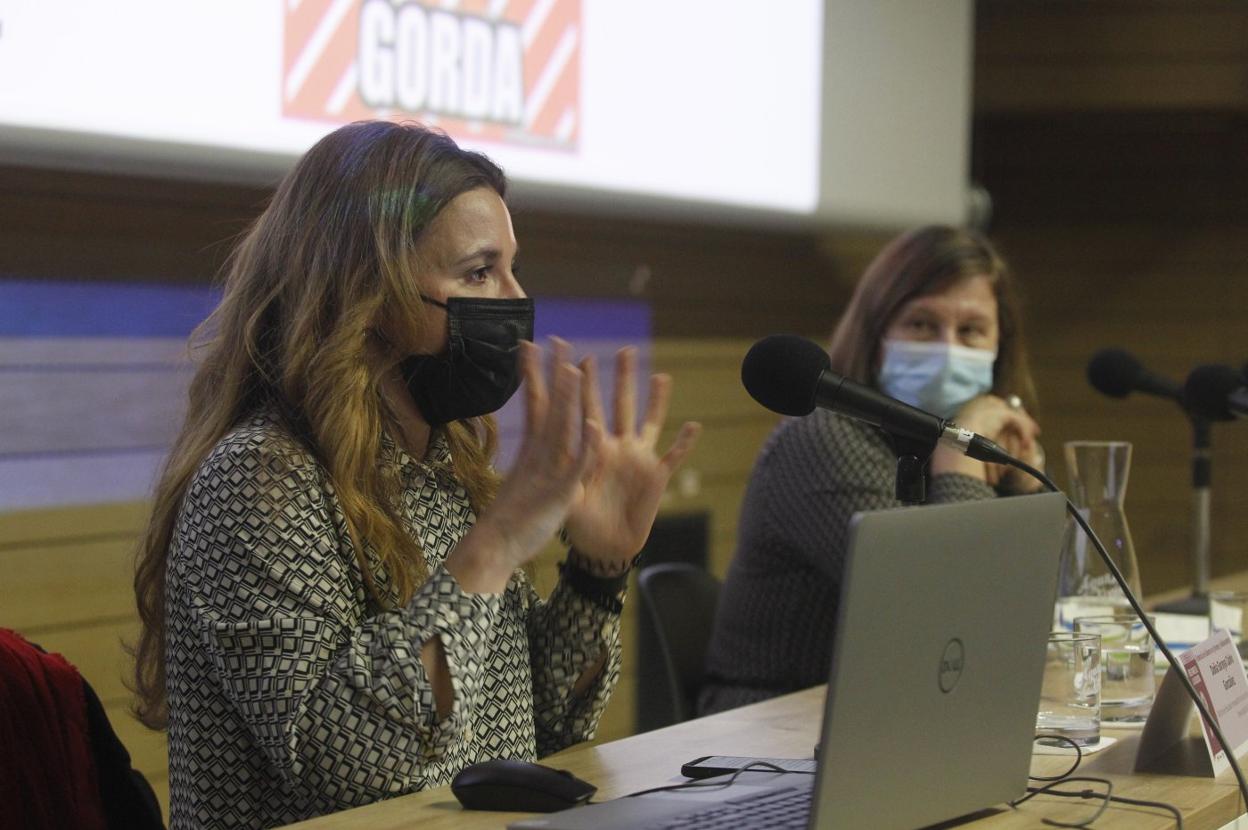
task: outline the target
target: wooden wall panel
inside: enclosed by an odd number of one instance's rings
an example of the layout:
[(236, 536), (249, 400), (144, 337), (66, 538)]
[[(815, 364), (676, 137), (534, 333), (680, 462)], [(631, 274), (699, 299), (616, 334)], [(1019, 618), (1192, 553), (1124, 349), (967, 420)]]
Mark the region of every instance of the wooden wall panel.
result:
[[(1117, 114), (978, 114), (975, 123), (975, 175), (982, 182), (994, 182), (990, 190), (999, 209), (1011, 222), (1076, 230), (1085, 225), (1113, 233), (1113, 225), (1148, 226), (1157, 236), (1134, 237), (1137, 260), (1165, 250), (1161, 247), (1186, 231), (1209, 235), (1195, 226), (1233, 225), (1248, 206), (1248, 156), (1242, 151), (1248, 136), (1248, 120), (1237, 114), (1152, 111)], [(1233, 251), (1242, 251), (1242, 241), (1226, 251), (1204, 255), (1224, 262)], [(1093, 260), (1105, 258), (1093, 245), (1087, 253)]]
[(1109, 65), (1047, 64), (1022, 67), (1007, 65), (990, 72), (977, 72), (977, 77), (984, 78), (980, 92), (988, 104), (1001, 111), (1037, 111), (1052, 108), (1059, 99), (1072, 109), (1099, 110), (1107, 108), (1146, 109), (1154, 107), (1208, 109), (1230, 106), (1248, 108), (1248, 95), (1244, 81), (1245, 61), (1224, 65), (1183, 64), (1156, 66)]
[(227, 253), (226, 241), (238, 234), (257, 213), (269, 193), (263, 189), (15, 167), (0, 167), (0, 275), (141, 281), (209, 281)]
[[(1040, 418), (1053, 469), (1064, 486), (1067, 480), (1060, 449), (1064, 441), (1078, 439), (1122, 439), (1134, 443), (1134, 461), (1126, 502), (1146, 591), (1158, 591), (1182, 585), (1192, 578), (1188, 555), (1191, 548), (1190, 427), (1179, 406), (1137, 394), (1117, 401), (1094, 392), (1084, 377), (1088, 360), (1099, 348), (1126, 348), (1154, 371), (1181, 382), (1195, 365), (1216, 362), (1242, 366), (1248, 347), (1241, 318), (1248, 284), (1248, 262), (1203, 268), (1189, 258), (1203, 249), (1219, 260), (1227, 255), (1208, 226), (1192, 234), (1212, 244), (1194, 246), (1179, 227), (1160, 232), (1143, 225), (1130, 234), (1116, 225), (1097, 242), (1086, 225), (1064, 242), (1058, 228), (1008, 224), (1003, 217), (999, 234), (1032, 299), (1027, 316), (1033, 361), (1041, 397)], [(1248, 567), (1248, 551), (1240, 541), (1248, 536), (1248, 429), (1237, 423), (1214, 428), (1213, 572), (1217, 574)], [(1158, 234), (1174, 239), (1179, 262), (1167, 259)], [(1085, 241), (1100, 248), (1094, 264), (1087, 263)], [(1137, 267), (1143, 249), (1148, 249), (1148, 268)], [(1046, 241), (1043, 255), (1039, 251), (1032, 233)]]
[(975, 104), (979, 112), (1043, 112), (1156, 110), (1243, 110), (1248, 107), (1248, 18), (1242, 4), (1231, 0), (1051, 0), (1041, 3), (1012, 0), (982, 0), (977, 5)]
[[(1220, 0), (1047, 0), (1041, 4), (1027, 0), (982, 0), (978, 5), (976, 57), (992, 69), (1004, 61), (1061, 63), (1070, 60), (1151, 62), (1162, 64), (1176, 61), (1211, 62), (1244, 58), (1248, 41), (1248, 22), (1239, 3)], [(976, 101), (982, 108), (988, 102)]]
[(61, 541), (67, 538), (82, 540), (108, 537), (133, 536), (140, 532), (146, 520), (149, 507), (146, 502), (134, 502), (83, 506), (75, 507), (71, 519), (63, 509), (40, 509), (0, 515), (0, 555), (12, 545), (31, 546)]
[[(129, 706), (131, 699), (127, 684), (130, 679), (127, 675), (130, 665), (125, 646), (134, 643), (139, 631), (137, 615), (132, 611), (118, 621), (67, 625), (39, 630), (26, 627), (20, 627), (25, 636), (48, 651), (65, 655), (88, 681), (104, 705)], [(116, 594), (117, 599), (134, 604), (129, 588)]]
[(0, 553), (0, 561), (4, 569), (4, 578), (0, 586), (0, 606), (3, 610), (4, 625), (35, 633), (76, 625), (115, 621), (130, 616), (134, 606), (131, 591), (131, 566), (135, 543), (135, 537), (121, 536), (86, 542), (71, 539), (59, 544), (38, 544), (13, 548)]
[[(522, 282), (533, 295), (588, 297), (631, 297), (651, 302), (657, 334), (664, 336), (758, 336), (777, 330), (825, 333), (847, 295), (846, 278), (832, 248), (807, 231), (629, 220), (546, 212), (520, 206), (513, 215), (521, 250)], [(79, 279), (207, 283), (214, 279), (232, 241), (263, 208), (269, 193), (262, 189), (0, 166), (0, 275)]]
[[(1248, 7), (1238, 2), (1167, 0), (1024, 3), (986, 0), (977, 5), (974, 176), (994, 197), (993, 235), (1021, 278), (1027, 299), (1027, 325), (1041, 401), (1043, 436), (1059, 484), (1067, 481), (1060, 445), (1075, 438), (1119, 438), (1133, 442), (1135, 455), (1126, 504), (1147, 592), (1181, 586), (1191, 578), (1190, 427), (1176, 405), (1139, 396), (1113, 401), (1091, 390), (1085, 378), (1086, 362), (1100, 347), (1125, 347), (1158, 373), (1181, 381), (1202, 362), (1242, 366), (1248, 355), (1243, 313), (1248, 307), (1248, 79)], [(1214, 428), (1213, 572), (1217, 574), (1248, 567), (1248, 477), (1248, 428), (1231, 423)]]

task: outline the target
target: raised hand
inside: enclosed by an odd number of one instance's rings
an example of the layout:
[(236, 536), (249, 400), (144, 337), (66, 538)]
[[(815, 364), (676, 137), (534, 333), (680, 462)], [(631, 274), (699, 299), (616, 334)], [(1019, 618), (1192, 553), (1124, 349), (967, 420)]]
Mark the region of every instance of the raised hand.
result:
[(535, 557), (561, 526), (603, 442), (603, 424), (581, 414), (584, 379), (582, 370), (570, 362), (570, 345), (555, 338), (550, 360), (549, 389), (542, 372), (540, 348), (528, 342), (521, 343), (520, 363), (525, 407), (525, 426), (522, 443), (512, 471), (503, 482), (495, 498), (447, 560), (447, 567), (466, 590), (500, 592), (515, 569)]
[[(669, 375), (660, 374), (651, 377), (645, 414), (639, 426), (636, 422), (636, 349), (626, 347), (616, 354), (613, 429), (601, 437), (564, 524), (570, 542), (579, 554), (602, 563), (609, 570), (619, 569), (640, 551), (653, 525), (661, 496), (670, 478), (694, 446), (702, 427), (693, 421), (683, 424), (671, 446), (659, 457), (655, 449), (667, 415), (672, 383)], [(582, 388), (582, 408), (587, 422), (605, 423), (594, 360), (591, 356), (580, 363), (585, 381)]]
[(525, 430), (518, 458), (495, 498), (447, 560), (446, 566), (467, 591), (502, 591), (513, 570), (536, 556), (562, 524), (578, 553), (612, 568), (626, 564), (640, 549), (649, 534), (667, 481), (695, 444), (701, 425), (686, 422), (662, 458), (654, 451), (666, 416), (671, 387), (670, 376), (652, 376), (646, 413), (639, 427), (636, 423), (636, 350), (624, 348), (617, 356), (613, 430), (607, 434), (594, 361), (587, 357), (579, 367), (570, 363), (571, 346), (555, 338), (549, 365), (549, 388), (541, 370), (541, 349), (528, 342), (520, 346), (525, 408)]

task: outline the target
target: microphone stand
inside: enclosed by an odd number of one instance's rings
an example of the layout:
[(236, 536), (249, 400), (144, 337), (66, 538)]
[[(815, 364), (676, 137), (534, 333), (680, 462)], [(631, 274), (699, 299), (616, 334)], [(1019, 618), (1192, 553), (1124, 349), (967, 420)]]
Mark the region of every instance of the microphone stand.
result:
[(1192, 594), (1187, 598), (1156, 606), (1157, 611), (1192, 615), (1207, 616), (1209, 612), (1208, 582), (1210, 577), (1211, 521), (1211, 422), (1207, 419), (1190, 412), (1193, 434), (1192, 470), (1193, 502), (1192, 548), (1193, 584)]
[(895, 480), (895, 497), (905, 505), (918, 505), (926, 502), (926, 469), (927, 463), (936, 445), (936, 441), (919, 441), (895, 435), (890, 436), (892, 447), (897, 458)]

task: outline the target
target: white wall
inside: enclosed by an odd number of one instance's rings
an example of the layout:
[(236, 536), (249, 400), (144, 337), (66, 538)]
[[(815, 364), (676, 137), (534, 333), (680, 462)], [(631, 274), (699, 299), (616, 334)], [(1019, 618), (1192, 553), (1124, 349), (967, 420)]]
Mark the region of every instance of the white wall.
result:
[(973, 43), (973, 0), (826, 0), (824, 46), (821, 195), (817, 216), (822, 225), (901, 226), (932, 221), (955, 223), (964, 221), (969, 174)]

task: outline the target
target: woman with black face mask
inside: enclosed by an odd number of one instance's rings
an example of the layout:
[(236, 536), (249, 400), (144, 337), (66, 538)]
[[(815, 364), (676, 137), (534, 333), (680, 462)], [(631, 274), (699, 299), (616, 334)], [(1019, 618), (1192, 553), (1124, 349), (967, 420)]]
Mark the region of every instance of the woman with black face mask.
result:
[[(505, 202), (505, 178), (491, 161), (419, 126), (367, 121), (336, 130), (305, 154), (232, 255), (222, 303), (198, 333), (202, 352), (184, 425), (159, 483), (134, 582), (144, 627), (136, 649), (137, 711), (148, 725), (169, 730), (171, 827), (271, 827), (448, 782), (461, 767), (484, 758), (535, 758), (591, 737), (619, 673), (619, 617), (627, 573), (650, 529), (666, 482), (696, 441), (698, 425), (685, 424), (665, 454), (654, 449), (666, 416), (670, 379), (653, 376), (645, 416), (637, 423), (634, 351), (618, 354), (612, 418), (607, 422), (592, 360), (573, 365), (569, 345), (556, 340), (548, 360), (532, 342), (533, 306), (515, 278), (516, 243)], [(525, 435), (511, 476), (501, 480), (490, 465), (497, 433), (491, 415), (521, 386), (525, 403)], [(523, 569), (560, 529), (571, 546), (551, 597), (539, 599)]]

